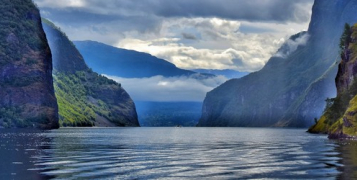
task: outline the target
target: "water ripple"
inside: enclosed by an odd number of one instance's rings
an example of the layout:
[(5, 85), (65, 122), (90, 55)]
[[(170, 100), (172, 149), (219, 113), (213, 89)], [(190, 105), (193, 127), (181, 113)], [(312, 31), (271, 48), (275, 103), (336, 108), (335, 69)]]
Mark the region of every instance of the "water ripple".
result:
[[(24, 166), (25, 173), (33, 173), (33, 179), (192, 179), (199, 178), (212, 179), (258, 179), (262, 178), (281, 179), (331, 179), (338, 178), (345, 179), (356, 178), (357, 157), (355, 153), (357, 149), (356, 142), (334, 141), (328, 140), (325, 136), (311, 135), (300, 129), (218, 128), (121, 128), (99, 129), (81, 128), (75, 129), (67, 128), (46, 132), (26, 133), (4, 133), (0, 132), (1, 142), (0, 150), (2, 155), (17, 151), (28, 159), (8, 158), (11, 166)], [(14, 172), (9, 171), (8, 177), (22, 177), (22, 171)], [(1, 168), (6, 168), (4, 164)]]

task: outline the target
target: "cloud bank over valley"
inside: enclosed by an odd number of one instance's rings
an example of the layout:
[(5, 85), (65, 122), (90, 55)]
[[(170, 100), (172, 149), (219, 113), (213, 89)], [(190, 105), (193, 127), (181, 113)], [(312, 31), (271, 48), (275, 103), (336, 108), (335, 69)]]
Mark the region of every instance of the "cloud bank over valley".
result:
[(228, 79), (222, 76), (218, 76), (210, 78), (202, 79), (198, 79), (194, 77), (180, 76), (182, 77), (170, 77), (156, 76), (148, 78), (124, 78), (113, 76), (103, 75), (120, 83), (121, 83), (122, 87), (126, 89), (134, 101), (160, 101), (164, 102), (181, 101), (193, 101), (202, 102), (205, 97), (207, 92), (218, 86), (223, 83)]

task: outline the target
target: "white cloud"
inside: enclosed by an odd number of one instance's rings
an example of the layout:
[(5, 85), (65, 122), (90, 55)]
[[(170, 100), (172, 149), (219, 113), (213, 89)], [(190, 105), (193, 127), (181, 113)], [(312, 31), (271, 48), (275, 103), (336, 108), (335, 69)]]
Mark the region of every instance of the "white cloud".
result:
[[(115, 46), (120, 48), (131, 49), (142, 52), (146, 52), (163, 59), (170, 61), (180, 68), (189, 69), (205, 68), (208, 69), (233, 69), (241, 71), (250, 72), (260, 70), (290, 35), (299, 32), (304, 27), (294, 24), (279, 24), (274, 27), (269, 26), (268, 23), (253, 23), (243, 22), (213, 18), (179, 18), (175, 19), (168, 19), (163, 22), (160, 31), (159, 37), (151, 36), (139, 36), (135, 34), (126, 33), (124, 38), (120, 40)], [(242, 24), (253, 27), (254, 26), (259, 27), (263, 30), (267, 28), (267, 32), (257, 33), (243, 33), (239, 31)], [(195, 36), (196, 40), (187, 41), (177, 38), (181, 36), (182, 32), (189, 32)], [(288, 27), (292, 27), (295, 29), (290, 29), (286, 31), (281, 30)]]
[(85, 0), (60, 0), (62, 1), (54, 0), (56, 1), (50, 0), (38, 0), (36, 1), (35, 1), (38, 6), (43, 7), (57, 7), (61, 8), (74, 7), (78, 8), (83, 7), (85, 7), (87, 4)]
[(310, 36), (308, 33), (307, 33), (295, 39), (296, 40), (289, 39), (285, 42), (283, 46), (274, 56), (277, 57), (285, 58), (293, 52), (299, 47), (297, 46), (302, 46), (306, 44)]
[(207, 92), (218, 86), (223, 83), (227, 80), (224, 76), (220, 76), (204, 79), (200, 79), (193, 76), (189, 77), (184, 76), (180, 77), (174, 77), (166, 78), (162, 76), (156, 76), (148, 78), (124, 78), (113, 76), (103, 75), (118, 82), (122, 84), (125, 89), (135, 101), (198, 101), (202, 102)]

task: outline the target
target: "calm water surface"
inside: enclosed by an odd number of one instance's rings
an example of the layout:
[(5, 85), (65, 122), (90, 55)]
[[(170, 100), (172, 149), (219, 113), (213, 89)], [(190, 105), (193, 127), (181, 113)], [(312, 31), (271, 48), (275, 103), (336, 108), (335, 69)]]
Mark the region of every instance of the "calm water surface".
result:
[(338, 141), (328, 140), (326, 136), (316, 135), (305, 133), (305, 129), (236, 128), (82, 128), (65, 128), (57, 130), (39, 132), (27, 130), (0, 130), (0, 179), (203, 179), (257, 179), (261, 178), (282, 179), (357, 179), (357, 143), (350, 141)]

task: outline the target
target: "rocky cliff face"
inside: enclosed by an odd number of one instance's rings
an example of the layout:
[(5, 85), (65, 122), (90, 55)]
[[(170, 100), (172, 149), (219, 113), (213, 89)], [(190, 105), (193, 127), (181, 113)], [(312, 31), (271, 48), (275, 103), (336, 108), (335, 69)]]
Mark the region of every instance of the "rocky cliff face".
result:
[(357, 32), (355, 32), (357, 26), (350, 27), (350, 25), (346, 24), (344, 33), (343, 34), (340, 41), (341, 55), (341, 60), (338, 67), (338, 72), (336, 78), (336, 86), (338, 94), (339, 95), (340, 95), (345, 91), (349, 89), (353, 83), (355, 78), (355, 76), (357, 73), (357, 63), (354, 61), (356, 60), (354, 55), (357, 53), (354, 48), (356, 40), (357, 40), (356, 35)]
[(52, 81), (52, 62), (51, 53), (42, 26), (39, 12), (31, 0), (2, 0), (0, 4), (0, 84), (0, 127), (35, 127), (45, 129), (58, 128), (58, 110)]
[(316, 133), (328, 133), (330, 138), (351, 138), (349, 137), (357, 138), (357, 84), (356, 80), (357, 72), (357, 24), (352, 27), (346, 26), (342, 37), (341, 38), (340, 49), (341, 47), (341, 60), (338, 67), (338, 72), (336, 78), (336, 88), (338, 93), (337, 97), (329, 100), (325, 112), (318, 122), (318, 123), (313, 126), (309, 129), (309, 132)]
[(307, 33), (309, 37), (306, 43), (298, 46), (296, 50), (282, 56), (275, 56), (271, 58), (263, 69), (259, 71), (239, 79), (230, 80), (208, 93), (204, 101), (202, 116), (198, 125), (201, 126), (279, 126), (308, 127), (315, 123), (314, 118), (320, 117), (325, 106), (325, 99), (336, 95), (336, 90), (332, 86), (337, 69), (334, 65), (339, 58), (338, 43), (345, 23), (355, 22), (357, 19), (355, 12), (357, 8), (357, 1), (349, 0), (315, 0), (311, 22)]
[(102, 76), (97, 74), (87, 67), (83, 58), (72, 42), (68, 39), (66, 35), (62, 32), (53, 24), (47, 20), (43, 20), (44, 29), (53, 55), (54, 73), (53, 73), (56, 96), (58, 100), (60, 124), (62, 126), (98, 126), (102, 127), (113, 126), (139, 126), (137, 115), (134, 103), (125, 90), (117, 83)]

